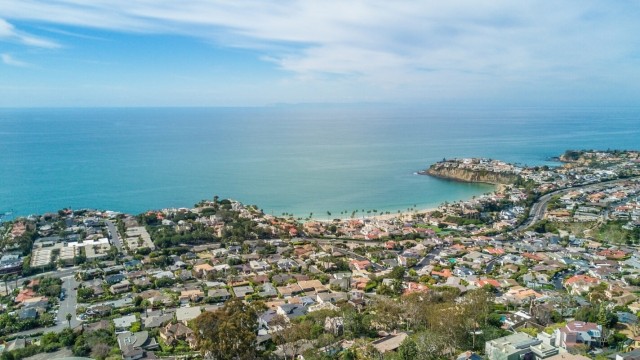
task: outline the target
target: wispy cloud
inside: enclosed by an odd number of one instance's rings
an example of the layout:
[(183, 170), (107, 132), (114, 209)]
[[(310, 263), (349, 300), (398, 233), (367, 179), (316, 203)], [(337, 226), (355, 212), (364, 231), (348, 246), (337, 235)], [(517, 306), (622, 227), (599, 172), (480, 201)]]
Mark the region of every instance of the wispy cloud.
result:
[[(630, 2), (588, 1), (575, 2), (519, 1), (496, 0), (480, 2), (470, 0), (436, 1), (339, 0), (315, 1), (276, 1), (254, 0), (241, 1), (197, 0), (187, 2), (175, 0), (4, 0), (0, 6), (0, 15), (8, 19), (127, 32), (188, 35), (224, 46), (258, 49), (270, 61), (304, 79), (327, 76), (338, 76), (390, 86), (445, 86), (452, 81), (460, 81), (458, 88), (482, 83), (489, 87), (527, 84), (552, 80), (556, 82), (574, 82), (596, 76), (603, 80), (620, 81), (628, 75), (608, 71), (613, 67), (630, 70), (639, 66), (636, 54), (640, 52), (640, 40), (632, 35), (640, 32), (640, 4)], [(46, 47), (46, 40), (20, 36), (23, 44)], [(0, 21), (0, 33), (16, 33), (9, 23)]]
[(19, 31), (11, 24), (4, 19), (0, 18), (0, 40), (10, 41), (20, 43), (24, 45), (35, 47), (46, 48), (57, 48), (61, 46), (53, 41), (31, 35), (27, 33)]
[(79, 33), (63, 30), (51, 27), (41, 27), (41, 29), (51, 33), (62, 35), (69, 37), (80, 38), (80, 39), (95, 40), (106, 41), (107, 39), (102, 37), (87, 35)]
[(13, 66), (18, 67), (29, 67), (32, 65), (28, 63), (15, 58), (11, 55), (7, 53), (2, 53), (4, 54), (0, 54), (0, 58), (5, 65)]

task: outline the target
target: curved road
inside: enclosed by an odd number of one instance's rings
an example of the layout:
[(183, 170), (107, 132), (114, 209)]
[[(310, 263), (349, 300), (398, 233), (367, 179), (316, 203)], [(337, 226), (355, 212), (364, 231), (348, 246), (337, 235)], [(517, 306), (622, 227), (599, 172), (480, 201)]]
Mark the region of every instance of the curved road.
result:
[(583, 189), (591, 187), (596, 187), (609, 184), (629, 181), (640, 178), (640, 177), (633, 177), (629, 178), (612, 180), (590, 184), (566, 188), (553, 191), (542, 196), (533, 204), (530, 210), (529, 215), (526, 221), (513, 230), (518, 232), (528, 228), (538, 221), (542, 220), (546, 211), (548, 203), (554, 195), (563, 194), (570, 191)]

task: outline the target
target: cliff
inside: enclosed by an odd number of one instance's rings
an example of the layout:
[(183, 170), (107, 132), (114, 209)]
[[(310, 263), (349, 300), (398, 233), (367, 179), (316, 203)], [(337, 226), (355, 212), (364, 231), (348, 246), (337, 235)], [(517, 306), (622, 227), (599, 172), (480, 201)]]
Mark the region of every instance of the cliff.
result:
[(583, 157), (585, 153), (585, 151), (566, 150), (558, 159), (560, 162), (569, 163), (574, 163), (578, 162), (583, 161)]
[(484, 183), (497, 185), (500, 184), (509, 184), (513, 183), (518, 179), (518, 175), (511, 173), (493, 172), (486, 170), (477, 170), (461, 168), (437, 166), (439, 164), (434, 164), (429, 169), (419, 172), (419, 174), (428, 175), (439, 178), (465, 182)]

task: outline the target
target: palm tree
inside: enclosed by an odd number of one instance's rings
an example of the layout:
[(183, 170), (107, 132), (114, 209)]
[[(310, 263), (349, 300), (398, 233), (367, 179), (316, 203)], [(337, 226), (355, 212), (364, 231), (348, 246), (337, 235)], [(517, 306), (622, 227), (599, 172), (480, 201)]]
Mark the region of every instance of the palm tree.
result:
[(69, 329), (70, 327), (70, 322), (72, 318), (72, 317), (71, 313), (67, 313), (66, 316), (66, 320), (67, 318)]

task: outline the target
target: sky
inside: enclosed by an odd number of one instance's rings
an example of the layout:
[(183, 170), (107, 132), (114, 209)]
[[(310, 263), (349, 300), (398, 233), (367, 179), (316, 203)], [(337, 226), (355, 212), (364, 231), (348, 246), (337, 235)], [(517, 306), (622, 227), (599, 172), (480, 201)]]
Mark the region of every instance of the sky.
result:
[(640, 1), (476, 1), (328, 0), (324, 1), (268, 0), (245, 1), (191, 0), (4, 0), (0, 2), (0, 107), (153, 106), (260, 106), (277, 104), (334, 103), (471, 104), (546, 106), (637, 106), (640, 94)]

